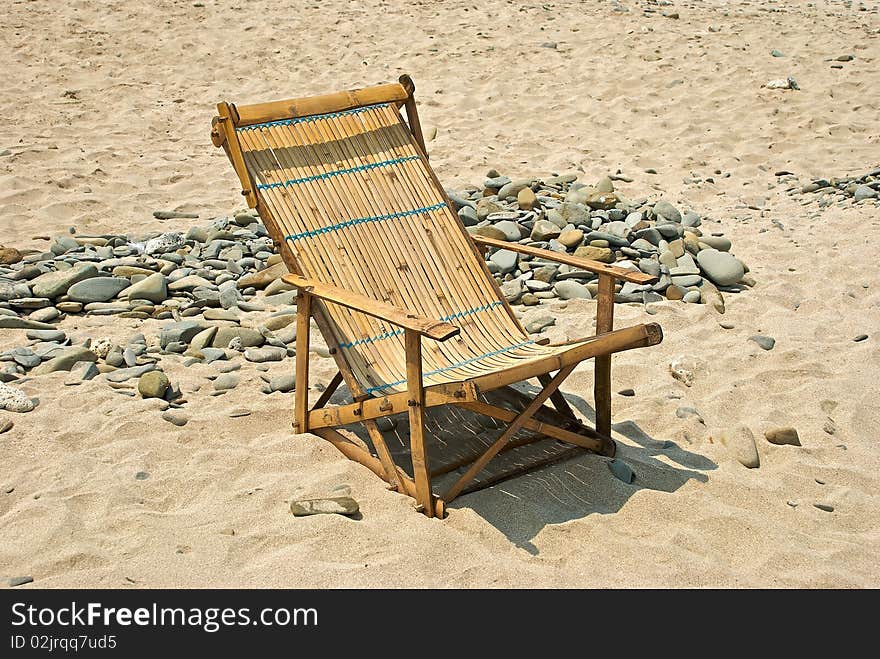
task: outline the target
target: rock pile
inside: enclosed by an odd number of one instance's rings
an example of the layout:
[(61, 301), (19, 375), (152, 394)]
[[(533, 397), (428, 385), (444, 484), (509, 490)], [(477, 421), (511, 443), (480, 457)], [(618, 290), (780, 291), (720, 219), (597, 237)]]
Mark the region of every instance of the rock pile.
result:
[[(818, 203), (819, 207), (823, 208), (836, 203), (841, 206), (854, 204), (880, 207), (880, 168), (875, 168), (861, 175), (846, 177), (826, 179), (814, 179), (804, 185), (793, 185), (787, 189), (788, 195), (810, 195), (804, 203)], [(790, 177), (794, 183), (792, 175), (788, 172), (777, 172), (778, 177)]]
[[(565, 253), (646, 273), (659, 278), (655, 285), (622, 284), (616, 292), (616, 301), (643, 303), (670, 300), (709, 304), (723, 314), (724, 306), (723, 292), (738, 292), (754, 284), (745, 265), (731, 254), (731, 241), (718, 232), (703, 233), (701, 216), (692, 210), (681, 211), (667, 200), (627, 199), (616, 191), (611, 177), (604, 177), (593, 186), (578, 182), (576, 173), (537, 179), (511, 179), (492, 170), (482, 186), (447, 192), (469, 233)], [(499, 281), (503, 293), (510, 303), (533, 306), (545, 299), (592, 298), (599, 285), (595, 274), (572, 267), (519, 254), (510, 250), (498, 250), (488, 256), (489, 269)]]
[[(175, 402), (182, 394), (161, 372), (160, 358), (165, 354), (182, 354), (186, 365), (226, 360), (240, 354), (255, 364), (285, 359), (294, 354), (295, 329), (289, 326), (295, 319), (295, 292), (279, 278), (287, 272), (263, 226), (248, 212), (213, 220), (209, 226), (194, 226), (186, 234), (173, 232), (136, 237), (125, 235), (59, 236), (46, 251), (0, 248), (0, 327), (24, 330), (29, 343), (0, 352), (0, 382), (11, 382), (26, 374), (35, 375), (68, 370), (67, 384), (74, 385), (104, 373), (110, 386), (119, 386), (128, 379), (139, 378), (139, 394)], [(148, 338), (141, 332), (119, 346), (106, 339), (71, 337), (54, 325), (70, 314), (166, 320), (158, 335)], [(290, 382), (266, 380), (265, 392), (293, 390)], [(216, 394), (231, 388), (221, 375), (213, 384)], [(15, 408), (22, 411), (29, 405), (16, 398)]]

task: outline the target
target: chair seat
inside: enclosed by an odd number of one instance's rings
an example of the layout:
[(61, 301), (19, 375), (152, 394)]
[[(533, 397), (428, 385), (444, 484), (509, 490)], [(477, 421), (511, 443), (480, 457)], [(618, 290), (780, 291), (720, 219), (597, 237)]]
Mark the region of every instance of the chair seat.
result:
[[(480, 389), (489, 390), (523, 380), (585, 360), (599, 354), (606, 354), (609, 346), (615, 351), (638, 347), (645, 344), (647, 335), (661, 331), (656, 324), (641, 324), (562, 345), (541, 345), (530, 339), (466, 359), (429, 368), (429, 364), (423, 361), (423, 379), (425, 387), (465, 381), (474, 382)], [(368, 378), (361, 378), (366, 393), (379, 397), (406, 390), (405, 363), (393, 371), (388, 369), (386, 362), (383, 366), (384, 379), (379, 380), (377, 371), (370, 369)]]

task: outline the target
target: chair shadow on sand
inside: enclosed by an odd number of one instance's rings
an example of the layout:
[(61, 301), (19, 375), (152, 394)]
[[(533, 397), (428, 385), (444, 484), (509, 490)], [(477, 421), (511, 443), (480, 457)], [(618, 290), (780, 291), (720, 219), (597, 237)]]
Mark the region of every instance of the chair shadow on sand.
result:
[[(691, 479), (706, 483), (706, 473), (718, 466), (706, 457), (686, 450), (673, 441), (654, 439), (631, 420), (613, 424), (613, 430), (629, 442), (618, 442), (617, 458), (627, 463), (636, 474), (632, 484), (617, 480), (608, 467), (610, 459), (546, 438), (505, 451), (491, 461), (476, 480), (475, 487), (486, 487), (455, 499), (449, 506), (450, 510), (471, 509), (500, 531), (515, 545), (536, 555), (538, 551), (531, 541), (546, 526), (584, 518), (592, 514), (607, 514), (619, 511), (636, 492), (644, 489), (672, 493)], [(454, 406), (428, 408), (425, 435), (435, 495), (444, 492), (468, 466), (456, 466), (482, 453), (501, 432), (504, 426), (497, 421)], [(383, 427), (383, 435), (395, 462), (408, 473), (412, 473), (408, 437), (409, 431), (407, 414), (392, 416), (394, 428)], [(591, 425), (595, 420), (594, 409), (581, 397), (565, 392), (566, 401)], [(493, 483), (492, 476), (512, 469), (524, 470), (517, 477)], [(346, 427), (370, 447), (370, 439), (361, 424)], [(522, 382), (515, 389), (531, 398), (539, 391), (537, 387)], [(525, 471), (531, 463), (558, 457), (558, 461), (532, 471)], [(489, 402), (516, 408), (509, 398), (500, 402), (497, 398)], [(530, 433), (521, 430), (513, 439), (529, 440)], [(342, 386), (333, 398), (344, 399), (348, 393)], [(497, 392), (489, 392), (487, 399), (498, 396)]]

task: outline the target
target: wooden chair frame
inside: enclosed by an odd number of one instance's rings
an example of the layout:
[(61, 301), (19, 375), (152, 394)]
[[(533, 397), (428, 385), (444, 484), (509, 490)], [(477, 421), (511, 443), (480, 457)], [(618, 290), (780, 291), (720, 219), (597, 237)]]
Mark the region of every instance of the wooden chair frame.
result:
[[(474, 490), (468, 486), (494, 456), (514, 445), (513, 438), (521, 428), (536, 432), (532, 440), (550, 438), (607, 456), (614, 456), (615, 445), (611, 437), (611, 353), (656, 344), (663, 339), (659, 325), (651, 323), (613, 331), (615, 282), (619, 280), (644, 284), (656, 279), (640, 272), (528, 246), (476, 236), (470, 236), (481, 260), (486, 249), (506, 249), (572, 266), (598, 274), (596, 337), (586, 342), (574, 342), (566, 351), (510, 368), (458, 382), (425, 386), (422, 373), (422, 339), (444, 341), (460, 333), (457, 327), (336, 286), (306, 278), (288, 249), (270, 209), (262, 202), (248, 171), (235, 132), (236, 127), (388, 103), (405, 108), (408, 127), (427, 167), (427, 154), (416, 107), (413, 81), (405, 75), (396, 83), (320, 96), (238, 107), (221, 102), (212, 124), (213, 145), (224, 148), (240, 180), (244, 199), (260, 214), (290, 273), (283, 279), (297, 288), (296, 378), (293, 429), (298, 433), (313, 433), (330, 442), (347, 457), (369, 468), (393, 489), (415, 498), (417, 509), (428, 516), (445, 517), (445, 506), (462, 493)], [(339, 371), (312, 407), (308, 407), (310, 321), (312, 317), (325, 337), (331, 336), (322, 304), (342, 305), (396, 325), (404, 330), (407, 390), (375, 398), (365, 394), (339, 350), (330, 349)], [(425, 445), (425, 408), (441, 405), (455, 405), (509, 424), (483, 454), (431, 472)], [(594, 394), (596, 419), (595, 429), (580, 423), (558, 388), (582, 360), (595, 358)], [(413, 478), (394, 462), (375, 419), (408, 412)], [(544, 388), (517, 413), (482, 401), (479, 394), (536, 377)], [(468, 469), (439, 497), (432, 492), (431, 477), (469, 465)], [(350, 404), (327, 406), (328, 401), (344, 380), (355, 399)], [(377, 455), (342, 426), (363, 422)], [(452, 205), (432, 169), (426, 167), (447, 204)], [(541, 410), (559, 423), (542, 422), (533, 418)], [(488, 285), (497, 285), (483, 264)], [(548, 460), (529, 465), (529, 469), (540, 467)], [(481, 487), (500, 480), (506, 473)]]

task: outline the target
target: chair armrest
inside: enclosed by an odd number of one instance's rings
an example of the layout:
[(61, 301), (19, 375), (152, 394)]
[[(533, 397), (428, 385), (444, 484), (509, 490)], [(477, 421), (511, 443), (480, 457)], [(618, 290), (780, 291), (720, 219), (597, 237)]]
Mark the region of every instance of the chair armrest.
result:
[(476, 235), (471, 235), (472, 240), (477, 244), (500, 249), (504, 249), (546, 259), (575, 267), (601, 275), (609, 275), (615, 279), (641, 284), (654, 283), (658, 279), (651, 275), (614, 266), (596, 261), (543, 249), (528, 246), (513, 242), (507, 242)]
[(402, 308), (324, 283), (291, 274), (282, 277), (283, 281), (319, 298), (386, 321), (438, 341), (444, 341), (460, 333), (460, 329), (449, 323), (424, 317)]

